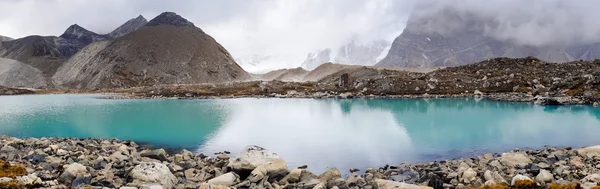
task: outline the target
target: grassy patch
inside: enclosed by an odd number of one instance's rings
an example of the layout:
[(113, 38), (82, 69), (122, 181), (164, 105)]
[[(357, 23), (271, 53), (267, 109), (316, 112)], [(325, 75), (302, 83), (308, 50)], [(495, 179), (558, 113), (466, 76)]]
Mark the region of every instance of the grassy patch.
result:
[(516, 182), (515, 180), (514, 188), (522, 189), (526, 189), (537, 188), (537, 186), (535, 182), (530, 180), (517, 180)]
[(10, 180), (12, 181), (5, 182), (1, 182), (0, 184), (0, 188), (5, 189), (21, 189), (22, 187), (22, 185), (16, 180)]
[(20, 165), (10, 165), (9, 163), (2, 160), (0, 160), (0, 177), (7, 177), (14, 178), (18, 176), (23, 176), (27, 174), (27, 172), (24, 166)]
[(580, 189), (581, 187), (579, 183), (564, 184), (560, 184), (552, 183), (548, 186), (548, 189)]
[(580, 88), (576, 88), (578, 89), (571, 89), (566, 92), (567, 95), (570, 96), (583, 96), (584, 94), (584, 89)]

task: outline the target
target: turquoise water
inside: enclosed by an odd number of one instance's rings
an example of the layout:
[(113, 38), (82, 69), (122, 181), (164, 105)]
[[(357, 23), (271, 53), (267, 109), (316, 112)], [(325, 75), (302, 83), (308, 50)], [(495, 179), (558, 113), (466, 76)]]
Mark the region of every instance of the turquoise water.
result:
[(313, 170), (318, 172), (332, 166), (346, 170), (352, 167), (360, 168), (373, 167), (404, 162), (416, 162), (473, 156), (489, 152), (500, 152), (517, 148), (540, 148), (546, 145), (579, 147), (600, 144), (600, 109), (587, 106), (542, 107), (523, 103), (514, 103), (469, 99), (358, 99), (346, 100), (324, 99), (251, 99), (187, 100), (101, 100), (99, 95), (31, 95), (27, 96), (0, 96), (0, 133), (18, 137), (83, 137), (117, 138), (171, 148), (186, 148), (209, 154), (225, 150), (238, 153), (245, 146), (253, 144), (275, 151), (285, 159), (290, 167), (306, 164)]

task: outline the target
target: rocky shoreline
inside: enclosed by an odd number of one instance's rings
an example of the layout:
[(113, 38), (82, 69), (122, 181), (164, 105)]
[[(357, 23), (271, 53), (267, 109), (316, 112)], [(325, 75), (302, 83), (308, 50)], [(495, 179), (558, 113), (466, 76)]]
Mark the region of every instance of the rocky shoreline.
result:
[(321, 92), (307, 94), (309, 93), (299, 93), (295, 91), (290, 91), (285, 94), (278, 94), (274, 93), (269, 95), (246, 95), (210, 96), (186, 96), (182, 97), (176, 96), (151, 95), (127, 94), (113, 94), (101, 98), (108, 99), (189, 99), (222, 99), (245, 98), (291, 98), (314, 99), (323, 99), (327, 98), (338, 99), (352, 99), (356, 98), (365, 99), (412, 99), (419, 98), (424, 99), (431, 98), (435, 99), (440, 98), (469, 98), (484, 99), (507, 102), (527, 102), (542, 105), (587, 105), (600, 106), (600, 102), (584, 98), (580, 98), (571, 96), (543, 96), (539, 95), (535, 96), (525, 93), (514, 92), (502, 93), (490, 93), (486, 94), (476, 90), (474, 93), (450, 94), (427, 94), (405, 95), (369, 95), (349, 93)]
[(331, 168), (322, 173), (310, 173), (307, 166), (287, 167), (285, 161), (275, 153), (257, 146), (249, 146), (236, 157), (230, 157), (229, 152), (225, 151), (212, 155), (197, 154), (186, 150), (171, 155), (162, 149), (143, 149), (134, 142), (111, 139), (37, 138), (20, 139), (7, 136), (0, 136), (0, 188), (121, 188), (125, 189), (142, 188), (286, 188), (419, 188), (582, 188), (594, 188), (600, 181), (600, 146), (596, 146), (578, 149), (552, 147), (536, 150), (516, 150), (500, 154), (486, 154), (476, 157), (416, 164), (388, 165), (384, 167), (363, 170), (351, 169), (349, 175), (342, 175), (338, 169)]

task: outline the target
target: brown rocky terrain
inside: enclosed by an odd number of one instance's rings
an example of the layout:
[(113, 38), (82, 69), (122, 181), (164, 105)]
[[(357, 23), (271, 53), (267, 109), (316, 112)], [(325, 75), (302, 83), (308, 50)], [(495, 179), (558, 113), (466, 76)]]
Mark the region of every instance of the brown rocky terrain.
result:
[(25, 89), (9, 88), (11, 87), (0, 86), (0, 95), (13, 95), (30, 94), (34, 94), (34, 91), (29, 90)]
[[(565, 63), (550, 63), (531, 57), (518, 59), (504, 58), (491, 59), (470, 65), (440, 69), (429, 72), (413, 72), (365, 67), (352, 67), (339, 70), (315, 82), (298, 82), (264, 81), (242, 82), (223, 84), (177, 85), (162, 85), (150, 87), (142, 87), (119, 90), (100, 90), (104, 92), (113, 92), (132, 93), (134, 97), (172, 97), (189, 98), (222, 97), (258, 96), (285, 97), (350, 97), (371, 96), (375, 97), (452, 96), (490, 95), (491, 99), (514, 101), (528, 101), (549, 104), (598, 104), (600, 97), (600, 61), (580, 61)], [(346, 73), (350, 74), (350, 79), (346, 86), (339, 86), (339, 76)]]
[(306, 70), (300, 67), (296, 68), (290, 69), (282, 69), (276, 70), (260, 75), (258, 75), (258, 79), (263, 80), (269, 81), (273, 80), (286, 81), (302, 81), (304, 77), (309, 71)]
[(174, 13), (166, 12), (156, 17), (143, 27), (129, 34), (111, 41), (104, 41), (91, 44), (66, 62), (58, 71), (53, 78), (58, 84), (64, 87), (81, 89), (129, 87), (142, 86), (149, 86), (161, 84), (182, 84), (205, 83), (239, 81), (249, 79), (250, 75), (241, 68), (224, 48), (211, 37), (185, 19)]

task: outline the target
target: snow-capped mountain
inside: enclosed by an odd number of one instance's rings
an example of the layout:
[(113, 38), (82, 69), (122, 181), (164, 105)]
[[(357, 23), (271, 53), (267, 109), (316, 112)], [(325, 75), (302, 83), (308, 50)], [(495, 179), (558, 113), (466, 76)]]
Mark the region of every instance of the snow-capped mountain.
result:
[(322, 49), (312, 53), (309, 53), (306, 58), (302, 63), (302, 67), (306, 69), (311, 70), (326, 62), (334, 62), (343, 64), (354, 65), (374, 65), (385, 56), (389, 49), (390, 43), (382, 40), (375, 41), (362, 44), (356, 41), (357, 40), (352, 40), (351, 42), (341, 47), (335, 51), (331, 50), (330, 48)]

